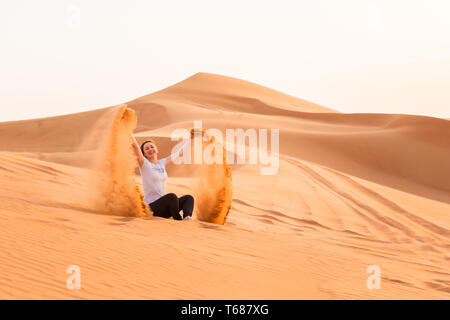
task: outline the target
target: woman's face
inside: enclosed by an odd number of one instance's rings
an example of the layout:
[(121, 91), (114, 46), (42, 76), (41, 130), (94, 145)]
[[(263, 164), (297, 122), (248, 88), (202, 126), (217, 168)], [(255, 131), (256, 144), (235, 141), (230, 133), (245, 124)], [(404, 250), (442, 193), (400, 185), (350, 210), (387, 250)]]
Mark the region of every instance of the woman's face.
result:
[(156, 147), (153, 143), (149, 142), (145, 144), (143, 149), (144, 151), (144, 156), (148, 158), (152, 158), (155, 155), (157, 155), (158, 151)]

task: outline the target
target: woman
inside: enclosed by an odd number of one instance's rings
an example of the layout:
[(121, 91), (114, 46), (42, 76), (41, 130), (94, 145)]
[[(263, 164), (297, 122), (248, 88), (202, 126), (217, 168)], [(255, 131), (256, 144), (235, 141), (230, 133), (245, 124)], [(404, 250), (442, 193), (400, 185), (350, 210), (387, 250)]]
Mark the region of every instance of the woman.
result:
[[(174, 158), (181, 156), (184, 149), (188, 144), (190, 140), (187, 140), (179, 151), (166, 158), (158, 160), (158, 150), (154, 141), (150, 140), (145, 141), (140, 148), (134, 136), (132, 135), (133, 141), (132, 145), (138, 159), (140, 173), (143, 181), (144, 195), (144, 201), (149, 205), (155, 216), (167, 218), (173, 217), (176, 220), (192, 220), (192, 214), (194, 206), (194, 198), (190, 195), (185, 195), (179, 198), (173, 193), (165, 194), (165, 184), (167, 177), (165, 166), (173, 161)], [(183, 210), (183, 219), (180, 214), (180, 210)]]

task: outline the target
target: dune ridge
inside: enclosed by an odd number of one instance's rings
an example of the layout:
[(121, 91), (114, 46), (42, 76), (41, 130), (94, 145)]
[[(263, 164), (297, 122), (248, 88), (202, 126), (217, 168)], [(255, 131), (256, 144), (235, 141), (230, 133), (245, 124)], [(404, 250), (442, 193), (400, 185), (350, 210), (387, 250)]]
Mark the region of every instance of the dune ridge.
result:
[[(137, 124), (130, 113), (125, 122), (116, 122), (123, 109), (120, 105), (82, 113), (44, 119), (0, 123), (0, 298), (87, 299), (91, 298), (214, 299), (446, 299), (450, 297), (449, 247), (450, 217), (450, 139), (450, 120), (431, 117), (395, 114), (345, 114), (239, 79), (200, 72), (163, 90), (126, 102), (128, 107), (136, 112)], [(122, 146), (120, 155), (112, 151), (111, 133), (136, 125), (135, 135), (139, 143), (151, 137), (157, 140), (161, 158), (167, 156), (176, 143), (169, 138), (176, 128), (191, 129), (194, 120), (202, 120), (204, 128), (215, 128), (222, 132), (229, 128), (280, 128), (279, 171), (275, 176), (260, 176), (260, 165), (232, 164), (229, 185), (231, 204), (224, 224), (198, 220), (183, 222), (140, 215), (140, 198), (127, 199), (128, 191), (135, 195), (142, 186), (131, 151)], [(119, 198), (136, 205), (132, 208), (105, 210), (88, 200), (95, 190), (92, 176), (115, 176), (120, 169), (129, 187)], [(192, 166), (167, 166), (169, 176), (167, 190), (178, 195), (195, 193), (203, 173)], [(65, 286), (67, 265), (78, 264), (82, 271), (82, 289), (70, 291)], [(366, 285), (370, 264), (381, 267), (381, 290), (369, 290)], [(92, 164), (101, 159), (108, 160), (114, 153), (117, 161), (99, 169)], [(206, 177), (214, 177), (208, 169), (227, 175), (226, 167), (203, 167)], [(194, 214), (201, 213), (203, 201), (198, 200)], [(122, 210), (136, 210), (137, 214), (125, 217)], [(228, 185), (215, 185), (212, 178), (215, 192)], [(110, 190), (108, 182), (100, 190)], [(118, 145), (130, 142), (119, 139)]]

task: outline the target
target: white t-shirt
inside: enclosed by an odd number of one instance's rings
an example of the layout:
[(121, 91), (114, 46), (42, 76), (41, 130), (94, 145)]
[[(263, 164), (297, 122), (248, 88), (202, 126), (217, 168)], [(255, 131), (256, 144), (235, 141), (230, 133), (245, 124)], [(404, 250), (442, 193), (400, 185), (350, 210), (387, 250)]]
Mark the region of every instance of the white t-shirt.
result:
[(162, 159), (158, 160), (156, 164), (152, 163), (146, 158), (144, 158), (144, 162), (142, 166), (143, 167), (139, 166), (140, 173), (142, 178), (144, 191), (144, 200), (148, 205), (161, 197), (165, 194), (165, 185), (167, 178), (167, 174), (165, 169), (165, 165), (167, 161), (167, 158)]

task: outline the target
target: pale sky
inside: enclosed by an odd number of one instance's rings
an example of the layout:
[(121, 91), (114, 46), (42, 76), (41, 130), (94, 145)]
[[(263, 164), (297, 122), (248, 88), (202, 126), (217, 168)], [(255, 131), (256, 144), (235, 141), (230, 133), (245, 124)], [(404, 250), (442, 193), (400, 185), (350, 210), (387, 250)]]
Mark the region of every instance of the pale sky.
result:
[(0, 73), (1, 121), (25, 119), (80, 112), (115, 105), (162, 89), (198, 72), (218, 73), (254, 82), (343, 112), (356, 113), (408, 113), (450, 118), (450, 0), (294, 0), (290, 1), (208, 0), (153, 1), (113, 0), (11, 0), (0, 2), (0, 26), (1, 46)]

